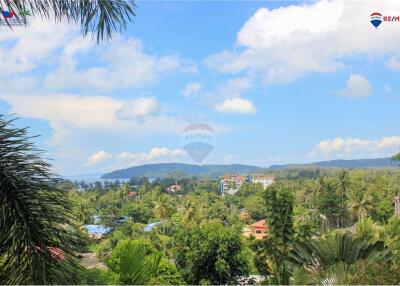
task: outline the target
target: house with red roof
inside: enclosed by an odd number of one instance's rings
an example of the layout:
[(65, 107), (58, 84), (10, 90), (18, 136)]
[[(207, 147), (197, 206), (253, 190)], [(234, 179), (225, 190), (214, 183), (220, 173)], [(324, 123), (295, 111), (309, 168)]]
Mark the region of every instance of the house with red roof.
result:
[(249, 236), (253, 236), (257, 239), (261, 239), (267, 236), (268, 234), (268, 226), (266, 220), (260, 220), (250, 225), (250, 227), (245, 227), (243, 230), (243, 235), (249, 237)]

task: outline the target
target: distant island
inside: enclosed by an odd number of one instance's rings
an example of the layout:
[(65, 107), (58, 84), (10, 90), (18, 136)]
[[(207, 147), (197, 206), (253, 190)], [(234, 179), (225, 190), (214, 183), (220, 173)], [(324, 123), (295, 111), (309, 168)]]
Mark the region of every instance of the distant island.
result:
[(161, 178), (175, 175), (202, 177), (216, 177), (221, 176), (227, 173), (234, 173), (243, 174), (281, 170), (293, 168), (307, 168), (311, 167), (326, 168), (343, 168), (347, 169), (362, 168), (394, 168), (399, 166), (389, 158), (377, 158), (375, 159), (336, 160), (334, 160), (317, 162), (305, 164), (295, 164), (273, 165), (267, 168), (242, 164), (220, 165), (201, 165), (177, 163), (165, 163), (147, 164), (113, 171), (102, 175), (101, 179), (125, 179), (135, 177), (156, 177)]

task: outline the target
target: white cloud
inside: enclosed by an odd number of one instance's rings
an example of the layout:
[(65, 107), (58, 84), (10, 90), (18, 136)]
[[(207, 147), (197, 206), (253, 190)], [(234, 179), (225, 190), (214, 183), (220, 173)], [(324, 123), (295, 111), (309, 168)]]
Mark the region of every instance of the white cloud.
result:
[(158, 162), (164, 160), (171, 160), (182, 157), (187, 153), (181, 149), (169, 149), (165, 147), (155, 147), (147, 152), (134, 153), (130, 152), (121, 152), (115, 156), (115, 164), (113, 167), (113, 169), (143, 164), (147, 163), (151, 163)]
[(197, 96), (202, 88), (202, 87), (201, 83), (195, 82), (190, 82), (185, 86), (181, 92), (181, 96), (182, 95), (186, 98), (191, 98), (189, 97)]
[(111, 154), (105, 151), (101, 150), (100, 150), (89, 157), (87, 162), (87, 166), (93, 166), (105, 161), (111, 158), (112, 156)]
[(400, 136), (392, 136), (390, 137), (385, 137), (379, 140), (368, 140), (353, 138), (337, 138), (324, 140), (318, 143), (310, 154), (311, 157), (321, 157), (325, 159), (334, 159), (340, 158), (344, 159), (357, 158), (373, 158), (392, 155), (400, 150)]
[[(58, 148), (60, 153), (66, 153), (68, 149), (75, 153), (80, 147), (80, 138), (92, 133), (93, 139), (103, 136), (119, 136), (123, 137), (129, 134), (135, 134), (135, 138), (157, 134), (179, 134), (185, 124), (185, 120), (177, 116), (171, 116), (160, 113), (152, 113), (152, 116), (139, 116), (155, 110), (154, 106), (155, 98), (149, 101), (151, 104), (145, 108), (146, 104), (141, 107), (139, 103), (133, 106), (138, 108), (130, 112), (122, 115), (127, 116), (138, 115), (130, 120), (120, 120), (116, 115), (117, 111), (132, 105), (132, 101), (127, 103), (108, 96), (80, 96), (72, 94), (61, 94), (33, 95), (25, 96), (12, 94), (6, 95), (0, 95), (0, 98), (6, 101), (11, 107), (10, 113), (15, 113), (23, 117), (37, 119), (47, 120), (53, 130), (52, 136), (47, 143)], [(148, 103), (145, 99), (143, 103)]]
[[(95, 89), (101, 91), (107, 91), (124, 88), (135, 87), (141, 87), (158, 79), (163, 75), (172, 72), (178, 71), (189, 72), (193, 72), (193, 64), (191, 61), (183, 60), (176, 56), (170, 55), (165, 55), (161, 56), (148, 54), (144, 52), (143, 44), (139, 39), (131, 38), (126, 39), (122, 37), (108, 44), (106, 48), (102, 47), (96, 47), (89, 43), (71, 42), (65, 48), (62, 55), (59, 69), (47, 76), (45, 80), (45, 86), (51, 88), (80, 88)], [(74, 57), (77, 52), (88, 51), (88, 50), (97, 55), (98, 61), (93, 65), (85, 69), (77, 69)]]
[(125, 151), (114, 155), (108, 152), (101, 150), (91, 155), (88, 159), (86, 163), (86, 167), (92, 167), (101, 163), (110, 162), (111, 158), (113, 163), (109, 168), (111, 170), (133, 166), (142, 164), (160, 162), (174, 160), (181, 158), (187, 153), (181, 149), (169, 149), (166, 147), (155, 147), (146, 152), (142, 152), (134, 153)]
[(219, 84), (214, 90), (206, 91), (202, 91), (202, 86), (196, 83), (189, 83), (184, 89), (182, 94), (187, 96), (188, 99), (195, 100), (201, 104), (214, 109), (216, 105), (224, 101), (237, 98), (243, 98), (244, 93), (253, 88), (253, 82), (248, 78), (242, 78), (233, 78)]
[(394, 70), (399, 71), (400, 69), (400, 61), (398, 57), (393, 57), (387, 62), (386, 66)]
[(364, 77), (362, 75), (356, 74), (351, 74), (349, 78), (346, 83), (346, 87), (338, 92), (338, 95), (348, 97), (365, 97), (369, 96), (372, 92), (372, 87), (368, 80)]
[(134, 118), (147, 116), (151, 115), (155, 115), (159, 113), (161, 109), (160, 104), (155, 97), (142, 97), (128, 101), (125, 101), (119, 109), (115, 112), (116, 117), (121, 120), (129, 120)]
[(50, 64), (55, 61), (54, 52), (68, 42), (76, 30), (73, 25), (62, 23), (55, 24), (54, 22), (44, 20), (36, 18), (30, 18), (28, 27), (13, 27), (12, 31), (7, 28), (2, 29), (0, 35), (0, 43), (6, 43), (8, 44), (0, 47), (0, 76), (10, 76), (18, 73), (31, 71), (40, 64)]
[(70, 94), (52, 94), (50, 95), (28, 95), (24, 96), (10, 95), (0, 95), (0, 97), (11, 105), (11, 113), (15, 113), (25, 117), (39, 119), (45, 119), (51, 122), (56, 122), (62, 124), (66, 124), (81, 128), (86, 128), (100, 126), (108, 126), (113, 120), (114, 114), (122, 105), (122, 101), (116, 100), (111, 97), (103, 96), (81, 96)]
[(224, 101), (221, 103), (215, 105), (215, 110), (222, 113), (231, 113), (250, 114), (254, 114), (256, 111), (256, 109), (251, 101), (245, 99), (239, 98), (235, 98), (233, 99), (228, 99)]
[(400, 11), (400, 2), (394, 1), (365, 2), (336, 0), (332, 1), (323, 0), (315, 3), (300, 4), (270, 10), (266, 8), (260, 8), (248, 20), (237, 34), (237, 40), (235, 48), (231, 50), (226, 50), (207, 59), (206, 64), (214, 70), (225, 73), (236, 73), (245, 72), (249, 76), (258, 76), (265, 84), (286, 82), (296, 79), (309, 72), (327, 72), (339, 69), (344, 66), (342, 58), (356, 54), (363, 54), (368, 56), (397, 54), (400, 48), (396, 40), (400, 35), (400, 30), (395, 23), (382, 23), (378, 30), (372, 26), (368, 17), (372, 11)]

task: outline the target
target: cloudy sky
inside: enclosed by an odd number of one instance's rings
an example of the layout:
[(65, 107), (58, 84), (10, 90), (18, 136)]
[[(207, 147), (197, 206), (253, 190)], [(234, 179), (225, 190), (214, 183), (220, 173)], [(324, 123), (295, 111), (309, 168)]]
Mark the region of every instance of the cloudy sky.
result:
[(307, 162), (330, 159), (371, 158), (391, 155), (400, 149), (399, 111), (400, 107), (400, 22), (383, 22), (377, 30), (371, 25), (369, 15), (376, 11), (386, 15), (400, 15), (400, 1), (301, 1), (168, 2), (138, 1), (136, 23), (129, 25), (128, 30), (112, 41), (98, 45), (90, 37), (82, 38), (77, 26), (69, 24), (54, 24), (31, 19), (27, 28), (17, 28), (12, 31), (0, 27), (0, 114), (18, 114), (18, 126), (30, 126), (31, 135), (41, 134), (36, 141), (40, 148), (46, 151), (56, 170), (64, 175), (103, 172), (119, 168), (153, 162), (193, 162), (182, 148), (181, 131), (189, 124), (200, 122), (212, 127), (216, 136), (214, 150), (203, 163), (242, 163), (263, 166), (282, 163)]

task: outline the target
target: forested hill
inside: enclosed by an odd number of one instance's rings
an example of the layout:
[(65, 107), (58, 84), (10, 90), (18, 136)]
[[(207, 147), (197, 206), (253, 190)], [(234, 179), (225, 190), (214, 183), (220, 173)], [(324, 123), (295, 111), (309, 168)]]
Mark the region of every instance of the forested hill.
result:
[(343, 160), (336, 160), (324, 161), (307, 164), (295, 164), (277, 165), (273, 165), (268, 168), (270, 170), (277, 170), (289, 168), (304, 167), (309, 167), (316, 166), (314, 167), (337, 168), (344, 168), (348, 169), (357, 168), (389, 168), (398, 167), (398, 163), (391, 160), (391, 158), (378, 158), (374, 159), (365, 159)]
[(278, 170), (290, 168), (316, 167), (327, 168), (386, 168), (397, 167), (396, 163), (389, 158), (379, 158), (377, 159), (340, 160), (323, 161), (307, 164), (298, 164), (274, 165), (268, 168), (263, 168), (255, 166), (237, 164), (227, 165), (200, 165), (177, 163), (169, 163), (147, 164), (114, 171), (101, 176), (102, 179), (123, 179), (135, 177), (166, 177), (172, 175), (176, 177), (178, 175), (187, 176), (206, 177), (204, 176), (215, 177), (220, 176), (226, 173), (234, 173), (245, 174), (257, 172)]
[(211, 177), (215, 177), (220, 176), (226, 173), (238, 173), (243, 174), (263, 171), (265, 169), (254, 166), (236, 164), (228, 165), (200, 165), (177, 163), (159, 163), (157, 164), (147, 164), (114, 171), (101, 176), (102, 179), (120, 179), (136, 177), (165, 177), (171, 175), (180, 175), (202, 177), (208, 176)]

